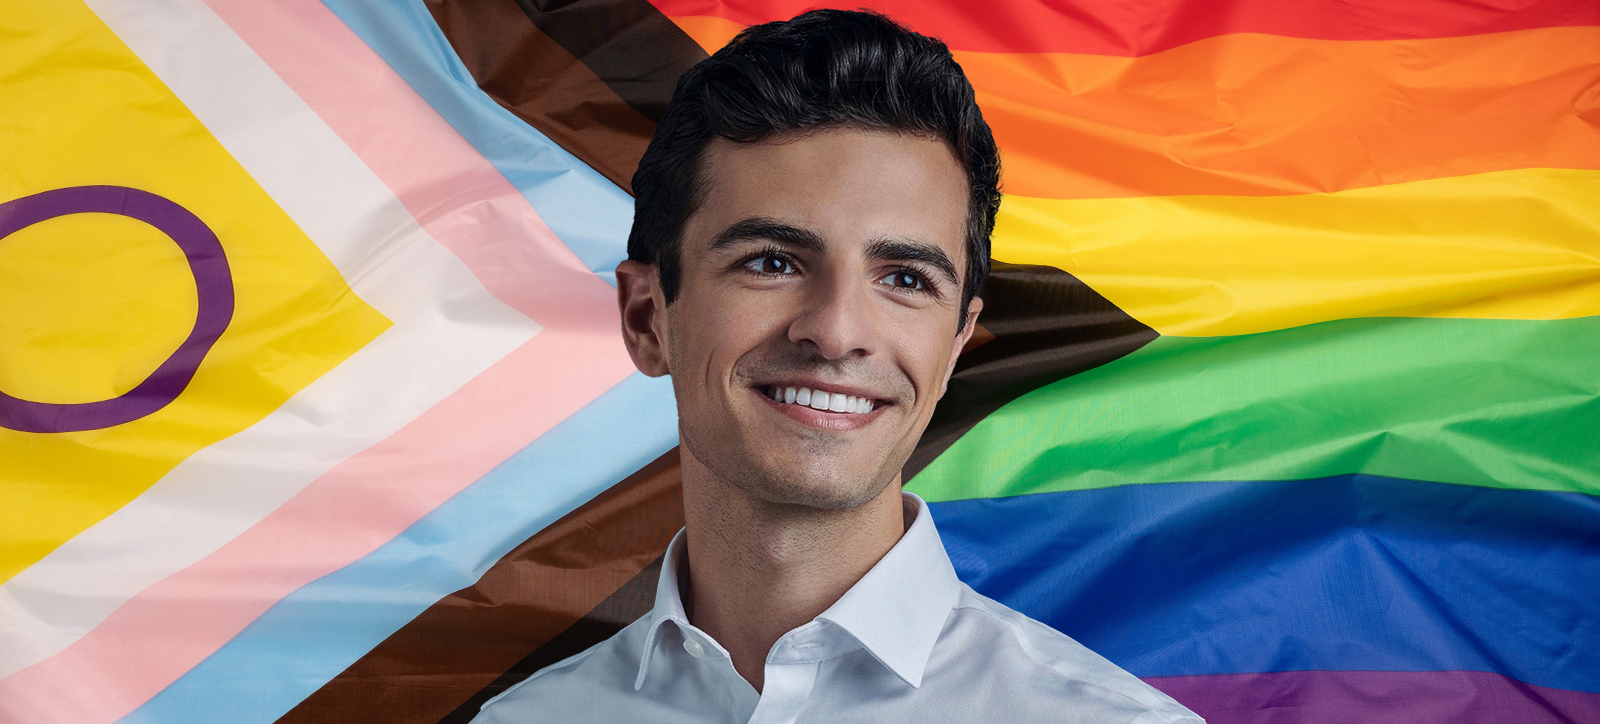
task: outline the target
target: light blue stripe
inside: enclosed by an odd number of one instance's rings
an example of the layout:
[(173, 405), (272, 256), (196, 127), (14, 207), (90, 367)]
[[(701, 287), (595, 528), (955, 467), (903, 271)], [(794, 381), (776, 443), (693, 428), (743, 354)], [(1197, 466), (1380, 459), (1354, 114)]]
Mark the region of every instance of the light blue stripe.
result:
[(498, 104), (479, 89), (421, 0), (323, 0), (366, 44), (372, 48), (459, 133), (517, 187), (553, 232), (592, 270), (615, 287), (614, 269), (626, 256), (626, 242), (633, 215), (633, 198), (594, 170)]
[(212, 655), (121, 722), (228, 722), (238, 724), (274, 721), (442, 597), (475, 582), (497, 560), (527, 538), (678, 444), (676, 410), (669, 379), (633, 374), (369, 555), (288, 595)]

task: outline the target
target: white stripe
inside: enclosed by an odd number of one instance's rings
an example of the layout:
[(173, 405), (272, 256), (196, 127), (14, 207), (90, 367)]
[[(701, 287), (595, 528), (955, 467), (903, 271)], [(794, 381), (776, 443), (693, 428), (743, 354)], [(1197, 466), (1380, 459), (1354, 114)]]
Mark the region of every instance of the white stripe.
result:
[(188, 458), (144, 494), (0, 586), (0, 678), (60, 652), (106, 618), (117, 606), (148, 586), (192, 564), (249, 528), (338, 462), (382, 440), (536, 334), (540, 326), (493, 298), (464, 265), (429, 236), (371, 170), (208, 8), (196, 0), (86, 0), (91, 7), (177, 95), (335, 264), (358, 295), (395, 323), (392, 328), (255, 425)]

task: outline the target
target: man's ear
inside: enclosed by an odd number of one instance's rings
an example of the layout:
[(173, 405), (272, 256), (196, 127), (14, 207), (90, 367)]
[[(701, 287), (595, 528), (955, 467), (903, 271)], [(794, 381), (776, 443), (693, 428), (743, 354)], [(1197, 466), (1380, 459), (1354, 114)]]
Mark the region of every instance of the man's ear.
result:
[(616, 269), (617, 292), (624, 342), (635, 365), (645, 375), (656, 377), (668, 374), (665, 333), (666, 329), (665, 302), (661, 289), (657, 266), (625, 259)]
[(961, 328), (956, 336), (940, 392), (941, 399), (947, 388), (949, 379), (962, 351), (971, 338), (977, 327), (977, 319), (983, 307), (983, 299), (975, 296), (970, 302)]

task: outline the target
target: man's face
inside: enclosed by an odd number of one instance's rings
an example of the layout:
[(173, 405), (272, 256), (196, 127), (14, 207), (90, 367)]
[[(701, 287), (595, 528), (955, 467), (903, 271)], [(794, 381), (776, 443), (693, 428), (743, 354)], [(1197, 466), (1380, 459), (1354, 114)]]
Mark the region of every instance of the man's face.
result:
[[(965, 255), (966, 190), (964, 172), (944, 143), (904, 134), (835, 129), (745, 145), (714, 139), (704, 156), (707, 191), (703, 205), (687, 222), (683, 237), (680, 296), (666, 311), (666, 361), (674, 382), (684, 446), (715, 475), (768, 502), (836, 509), (856, 506), (878, 495), (896, 476), (923, 431), (972, 326), (958, 319)], [(975, 317), (982, 302), (975, 299), (969, 315)]]

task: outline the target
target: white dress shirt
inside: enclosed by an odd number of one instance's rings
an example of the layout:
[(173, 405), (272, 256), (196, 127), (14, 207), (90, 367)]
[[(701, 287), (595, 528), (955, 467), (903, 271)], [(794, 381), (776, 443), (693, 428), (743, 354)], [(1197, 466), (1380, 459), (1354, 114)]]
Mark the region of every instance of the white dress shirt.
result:
[(724, 647), (690, 623), (680, 597), (679, 576), (686, 548), (681, 530), (668, 547), (652, 611), (605, 642), (540, 671), (485, 704), (475, 724), (562, 722), (670, 724), (816, 722), (1050, 722), (1138, 724), (1201, 724), (1201, 719), (1174, 701), (1063, 634), (979, 594), (958, 579), (923, 500), (907, 492), (905, 502), (917, 511), (913, 522), (899, 542), (827, 611), (777, 640), (766, 659), (763, 690), (758, 692), (736, 672)]

